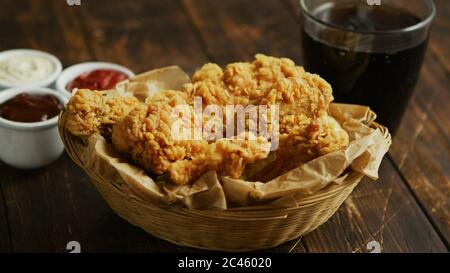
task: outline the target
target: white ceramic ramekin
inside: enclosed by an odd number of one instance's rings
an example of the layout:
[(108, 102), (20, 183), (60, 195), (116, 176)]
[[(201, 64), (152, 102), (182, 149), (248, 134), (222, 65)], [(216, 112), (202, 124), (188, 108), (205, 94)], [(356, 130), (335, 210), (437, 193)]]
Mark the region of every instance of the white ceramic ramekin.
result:
[(63, 71), (59, 77), (56, 82), (56, 89), (62, 92), (66, 92), (70, 94), (72, 90), (67, 90), (66, 86), (72, 81), (79, 76), (84, 73), (100, 69), (106, 69), (118, 71), (123, 73), (131, 77), (135, 75), (131, 70), (123, 66), (116, 64), (105, 62), (86, 62), (71, 66), (67, 68)]
[(38, 81), (27, 83), (10, 84), (6, 83), (0, 83), (0, 90), (4, 88), (12, 88), (22, 86), (47, 87), (51, 87), (55, 82), (61, 73), (62, 69), (62, 65), (59, 59), (55, 56), (51, 54), (42, 51), (30, 49), (14, 49), (12, 50), (8, 50), (0, 52), (0, 61), (4, 60), (18, 56), (35, 55), (40, 56), (46, 58), (53, 63), (55, 69), (53, 73), (46, 78)]
[[(48, 120), (40, 122), (28, 123), (16, 122), (4, 119), (0, 117), (0, 159), (9, 165), (22, 169), (36, 169), (47, 165), (54, 161), (62, 154), (64, 147), (60, 138), (58, 130), (58, 115)], [(8, 89), (0, 92), (0, 104), (8, 100), (21, 93), (26, 92), (32, 94), (49, 94), (55, 96), (64, 106), (69, 98), (69, 94), (66, 95), (51, 89), (40, 87), (21, 87)]]

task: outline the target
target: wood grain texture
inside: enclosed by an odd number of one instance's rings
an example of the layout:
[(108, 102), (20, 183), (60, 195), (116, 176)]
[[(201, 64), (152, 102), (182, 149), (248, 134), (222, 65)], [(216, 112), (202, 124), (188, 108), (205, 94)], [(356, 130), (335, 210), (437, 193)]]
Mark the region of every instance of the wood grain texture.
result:
[[(7, 203), (8, 211), (11, 216), (9, 220), (13, 230), (11, 234), (16, 252), (66, 252), (65, 248), (67, 243), (74, 240), (80, 242), (83, 252), (158, 252), (162, 253), (203, 252), (198, 250), (183, 248), (154, 237), (123, 220), (112, 211), (103, 200), (82, 170), (73, 164), (65, 153), (58, 161), (44, 169), (33, 171), (18, 171), (1, 163), (0, 167), (3, 175), (1, 180), (2, 186), (9, 201)], [(302, 252), (301, 243), (294, 241), (286, 244), (272, 251), (279, 252), (287, 252), (295, 246), (295, 252)], [(2, 238), (2, 250), (10, 252), (10, 248), (5, 244), (10, 241)]]
[[(149, 235), (119, 218), (104, 202), (86, 176), (65, 154), (51, 165), (40, 170), (27, 172), (14, 169), (3, 164), (0, 165), (2, 176), (1, 186), (4, 193), (9, 217), (8, 221), (12, 228), (11, 234), (14, 250), (18, 252), (65, 252), (66, 243), (73, 240), (81, 242), (82, 251), (121, 252), (177, 252), (180, 248)], [(117, 55), (117, 59), (107, 59), (108, 54), (99, 47), (93, 47), (92, 44), (102, 45), (108, 49), (101, 37), (85, 35), (89, 31), (84, 24), (92, 21), (82, 21), (81, 7), (69, 7), (62, 1), (8, 1), (1, 11), (0, 18), (5, 18), (13, 14), (18, 20), (8, 20), (12, 28), (6, 29), (2, 28), (1, 32), (7, 35), (6, 39), (2, 39), (1, 49), (28, 47), (45, 50), (58, 56), (66, 66), (78, 62), (94, 59), (93, 52), (100, 58), (114, 61), (127, 60), (129, 56)], [(179, 49), (171, 53), (163, 54), (157, 51), (145, 52), (151, 56), (161, 56), (156, 63), (165, 61), (169, 64), (185, 53), (190, 59), (196, 56), (183, 49), (183, 44), (178, 44)], [(1, 221), (5, 217), (2, 208), (4, 202), (0, 202), (0, 224), (1, 238), (0, 249), (10, 250), (6, 221)], [(154, 64), (150, 60), (140, 61), (141, 56), (133, 52), (133, 44), (127, 48), (133, 53), (130, 62), (137, 66), (141, 64)], [(134, 31), (143, 35), (148, 29), (148, 25), (144, 24)], [(110, 43), (120, 43), (121, 37), (109, 35)], [(137, 18), (148, 11), (140, 9), (140, 14), (128, 14)], [(177, 44), (176, 41), (170, 42), (170, 38), (166, 38), (167, 43)], [(160, 23), (159, 28), (170, 28)], [(118, 6), (112, 9), (121, 10), (123, 6)], [(163, 50), (165, 45), (159, 44), (160, 50)], [(197, 63), (195, 59), (188, 63)], [(123, 1), (114, 2), (122, 5)], [(103, 10), (98, 7), (93, 10)], [(178, 12), (175, 17), (183, 13)], [(204, 63), (203, 58), (199, 63)]]
[[(69, 235), (72, 231), (72, 225), (65, 217), (76, 219), (76, 213), (67, 208), (73, 208), (74, 189), (70, 188), (71, 182), (76, 182), (81, 174), (69, 159), (60, 160), (51, 166), (40, 171), (32, 172), (19, 171), (2, 164), (0, 165), (2, 177), (1, 186), (4, 195), (9, 224), (12, 247), (15, 251), (56, 251), (64, 249), (66, 244), (66, 238), (71, 239)], [(70, 14), (64, 14), (64, 10), (60, 10), (57, 5), (53, 6), (56, 1), (3, 1), (0, 13), (0, 20), (4, 20), (9, 23), (8, 27), (1, 28), (2, 36), (0, 49), (21, 48), (31, 48), (44, 50), (54, 54), (60, 58), (64, 65), (67, 65), (89, 59), (82, 37), (76, 31), (76, 26), (71, 18)], [(58, 191), (63, 184), (65, 190)]]
[[(408, 186), (417, 197), (426, 214), (430, 218), (449, 247), (450, 237), (450, 133), (450, 124), (448, 103), (450, 102), (450, 95), (448, 87), (450, 83), (449, 70), (448, 34), (450, 30), (450, 8), (446, 0), (436, 0), (437, 13), (430, 38), (428, 52), (425, 59), (420, 78), (413, 97), (406, 112), (401, 125), (394, 139), (390, 154), (396, 166), (401, 172)], [(298, 0), (286, 0), (296, 16), (300, 16)]]
[(394, 140), (390, 155), (403, 175), (407, 183), (414, 193), (448, 245), (450, 244), (450, 133), (450, 122), (448, 116), (450, 97), (448, 90), (450, 80), (430, 53), (426, 60), (422, 72), (422, 76), (416, 89), (415, 94), (403, 119), (402, 124)]
[(14, 250), (18, 252), (66, 252), (66, 244), (73, 240), (80, 242), (83, 252), (163, 252), (169, 250), (176, 250), (176, 247), (146, 234), (146, 233), (122, 220), (107, 206), (82, 170), (76, 166), (65, 154), (56, 162), (44, 169), (33, 171), (19, 171), (1, 164), (3, 177), (2, 186), (8, 200), (7, 204), (10, 217), (10, 224), (13, 228), (11, 233), (14, 244)]
[(272, 55), (289, 57), (298, 62), (300, 55), (300, 32), (296, 25), (297, 23), (286, 8), (282, 1), (262, 0), (254, 1), (242, 0), (224, 1), (204, 0), (200, 1), (196, 0), (182, 0), (182, 4), (199, 33), (205, 44), (205, 49), (212, 60), (222, 65), (235, 61), (251, 60), (256, 53), (263, 53)]
[(59, 57), (65, 66), (78, 62), (86, 61), (90, 57), (86, 48), (84, 39), (77, 30), (78, 26), (74, 17), (73, 10), (67, 8), (67, 4), (63, 1), (35, 0), (36, 1), (22, 0), (18, 1), (4, 0), (0, 12), (0, 22), (2, 25), (1, 32), (3, 36), (0, 40), (0, 50), (19, 48), (31, 48), (46, 51)]
[(446, 69), (447, 73), (447, 78), (450, 71), (450, 53), (448, 49), (450, 42), (450, 6), (448, 0), (434, 0), (436, 7), (437, 11), (436, 17), (433, 23), (432, 31), (430, 39), (430, 47), (432, 52), (439, 62)]
[[(11, 243), (11, 240), (9, 228), (9, 223), (7, 215), (7, 211), (5, 205), (5, 201), (1, 187), (2, 180), (3, 180), (1, 175), (0, 178), (0, 252), (9, 252), (13, 251)], [(0, 174), (2, 170), (2, 165), (0, 165)]]
[[(367, 250), (365, 246), (370, 240), (379, 240), (385, 252), (441, 252), (446, 250), (440, 239), (413, 198), (409, 193), (390, 161), (385, 160), (382, 167), (380, 180), (376, 184), (364, 183), (330, 221), (316, 231), (302, 238), (303, 246), (309, 252), (349, 252), (356, 251), (363, 252)], [(294, 11), (291, 15), (281, 1), (258, 1), (258, 10), (253, 1), (191, 1), (187, 0), (182, 3), (203, 38), (211, 56), (221, 64), (236, 60), (249, 59), (256, 53), (260, 51), (275, 55), (285, 55), (295, 59), (300, 59), (300, 37)], [(239, 37), (243, 40), (243, 44), (224, 46)], [(283, 29), (283, 31), (269, 35), (275, 30)], [(248, 35), (250, 30), (259, 35)], [(223, 35), (214, 35), (220, 31)]]
[[(1, 34), (0, 50), (22, 47), (30, 47), (48, 51), (58, 56), (65, 66), (87, 60), (111, 61), (125, 65), (138, 72), (165, 65), (178, 64), (190, 72), (209, 60), (224, 64), (238, 60), (249, 60), (257, 52), (290, 57), (301, 63), (300, 35), (296, 10), (297, 0), (278, 1), (268, 0), (241, 0), (221, 1), (209, 0), (127, 1), (109, 0), (83, 1), (81, 7), (68, 7), (64, 1), (38, 0), (4, 0), (0, 12)], [(378, 240), (385, 252), (444, 252), (448, 250), (427, 218), (430, 218), (442, 237), (448, 238), (448, 204), (449, 138), (445, 128), (449, 128), (448, 110), (448, 72), (442, 69), (444, 63), (433, 58), (427, 58), (419, 88), (396, 139), (391, 156), (396, 165), (387, 159), (382, 163), (379, 182), (364, 181), (331, 219), (315, 232), (265, 252), (366, 252), (367, 241)], [(0, 197), (0, 251), (36, 252), (66, 252), (67, 241), (80, 241), (83, 252), (203, 252), (197, 250), (182, 248), (149, 235), (118, 217), (104, 202), (85, 174), (64, 154), (59, 160), (44, 169), (26, 172), (17, 170), (0, 163), (0, 185), (4, 200)], [(426, 213), (422, 212), (410, 190), (411, 188)], [(445, 51), (435, 46), (433, 55)]]
[(447, 249), (413, 198), (409, 193), (403, 182), (389, 160), (385, 158), (380, 169), (380, 179), (375, 182), (368, 179), (363, 180), (357, 188), (333, 217), (325, 224), (309, 235), (304, 236), (304, 244), (310, 252), (348, 252), (368, 253), (367, 244), (374, 240), (381, 244), (382, 252), (388, 253), (447, 252)]
[(178, 1), (174, 0), (156, 1), (119, 1), (97, 0), (88, 2), (80, 9), (80, 18), (83, 22), (88, 44), (92, 49), (95, 59), (119, 63), (129, 67), (137, 73), (147, 71), (154, 68), (176, 64), (189, 71), (193, 71), (196, 65), (201, 64), (207, 61), (206, 57), (186, 15), (182, 11)]

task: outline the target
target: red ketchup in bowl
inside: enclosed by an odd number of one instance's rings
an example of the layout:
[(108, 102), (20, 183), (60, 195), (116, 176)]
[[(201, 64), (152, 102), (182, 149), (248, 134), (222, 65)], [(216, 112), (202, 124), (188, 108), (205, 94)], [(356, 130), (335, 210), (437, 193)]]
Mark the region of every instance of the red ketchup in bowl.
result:
[(113, 89), (116, 84), (124, 80), (128, 79), (128, 75), (124, 73), (114, 70), (104, 69), (100, 69), (84, 73), (79, 76), (67, 84), (66, 89), (71, 91), (75, 88), (81, 89), (100, 90), (104, 90)]

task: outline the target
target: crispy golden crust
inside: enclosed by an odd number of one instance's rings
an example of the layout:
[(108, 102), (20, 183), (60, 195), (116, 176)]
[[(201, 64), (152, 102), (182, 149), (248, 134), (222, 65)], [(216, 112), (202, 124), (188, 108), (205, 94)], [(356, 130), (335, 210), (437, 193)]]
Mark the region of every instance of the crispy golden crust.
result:
[(138, 101), (136, 98), (132, 97), (119, 96), (111, 91), (94, 91), (83, 89), (77, 91), (70, 100), (67, 106), (67, 121), (66, 126), (71, 134), (79, 136), (88, 136), (96, 133), (100, 133), (110, 135), (112, 126), (120, 117), (125, 115), (137, 105)]
[(252, 63), (237, 63), (229, 64), (223, 71), (216, 64), (207, 64), (194, 74), (192, 83), (184, 86), (186, 92), (194, 96), (202, 96), (204, 104), (216, 104), (225, 105), (229, 104), (280, 105), (279, 128), (280, 139), (279, 148), (276, 152), (278, 158), (263, 171), (259, 179), (266, 180), (274, 177), (301, 164), (309, 161), (321, 155), (338, 150), (348, 145), (348, 135), (332, 117), (327, 114), (329, 105), (333, 99), (331, 86), (318, 75), (307, 73), (302, 67), (296, 66), (292, 60), (284, 58), (276, 58), (258, 54)]
[(265, 182), (269, 181), (283, 173), (318, 157), (341, 149), (347, 146), (349, 142), (348, 134), (341, 127), (338, 122), (328, 115), (324, 115), (311, 122), (305, 122), (305, 120), (297, 119), (302, 122), (290, 128), (289, 133), (280, 133), (279, 147), (276, 153), (276, 160), (267, 165), (264, 169), (251, 179)]
[(218, 174), (232, 177), (233, 178), (239, 178), (244, 170), (246, 165), (268, 157), (268, 144), (266, 139), (262, 138), (258, 138), (255, 140), (250, 140), (222, 139), (209, 144), (203, 143), (196, 143), (190, 147), (191, 151), (190, 156), (186, 159), (175, 162), (169, 166), (168, 172), (172, 181), (178, 184), (186, 184), (201, 176), (209, 171), (215, 170)]
[[(193, 118), (193, 107), (190, 103), (190, 98), (184, 93), (177, 91), (164, 91), (133, 110), (127, 115), (118, 121), (113, 130), (112, 140), (116, 150), (126, 155), (130, 155), (134, 161), (148, 171), (160, 175), (168, 173), (173, 182), (180, 185), (189, 183), (209, 171), (215, 170), (220, 174), (239, 178), (246, 165), (268, 156), (268, 141), (262, 138), (255, 140), (231, 140), (221, 139), (211, 143), (206, 140), (176, 139), (177, 134), (171, 131), (178, 117), (173, 115), (175, 106), (185, 105)], [(186, 128), (191, 128), (194, 120), (186, 120)]]
[(180, 185), (190, 183), (209, 171), (215, 170), (220, 174), (239, 178), (247, 164), (266, 158), (268, 154), (268, 141), (261, 137), (255, 140), (221, 139), (212, 141), (173, 138), (181, 134), (172, 132), (174, 123), (179, 122), (179, 116), (173, 115), (175, 107), (184, 105), (189, 117), (185, 117), (181, 128), (192, 128), (193, 102), (195, 97), (200, 96), (204, 106), (214, 104), (223, 107), (227, 105), (280, 105), (279, 133), (279, 147), (276, 153), (277, 159), (269, 164), (256, 179), (266, 181), (317, 157), (343, 148), (349, 143), (348, 135), (332, 117), (328, 116), (328, 107), (333, 98), (330, 85), (317, 75), (305, 72), (303, 68), (295, 65), (293, 61), (285, 58), (276, 58), (258, 54), (252, 63), (231, 63), (223, 69), (215, 64), (206, 64), (192, 76), (192, 83), (184, 85), (181, 91), (163, 91), (148, 98), (142, 104), (134, 97), (124, 97), (114, 93), (79, 90), (72, 98), (67, 108), (68, 114), (67, 127), (72, 134), (83, 136), (100, 133), (109, 138), (112, 133), (112, 141), (115, 149), (131, 159), (146, 170), (159, 175), (168, 174), (172, 181)]
[(252, 63), (231, 63), (223, 70), (216, 64), (206, 64), (192, 76), (192, 83), (184, 85), (184, 91), (193, 96), (202, 96), (204, 105), (213, 104), (225, 105), (230, 104), (238, 104), (245, 105), (249, 104), (260, 105), (281, 104), (281, 115), (301, 113), (312, 119), (327, 111), (329, 104), (333, 99), (331, 86), (324, 80), (317, 75), (305, 72), (303, 68), (295, 65), (292, 60), (285, 58), (277, 58), (258, 54)]

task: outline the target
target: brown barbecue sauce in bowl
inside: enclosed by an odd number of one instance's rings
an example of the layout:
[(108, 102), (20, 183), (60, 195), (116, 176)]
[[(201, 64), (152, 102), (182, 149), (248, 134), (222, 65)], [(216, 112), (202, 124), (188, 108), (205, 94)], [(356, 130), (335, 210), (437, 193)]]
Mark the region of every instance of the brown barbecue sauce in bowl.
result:
[(58, 115), (63, 107), (62, 103), (55, 96), (48, 94), (34, 94), (23, 92), (0, 104), (0, 117), (4, 119), (16, 122), (20, 122), (29, 123), (45, 121), (50, 119)]

